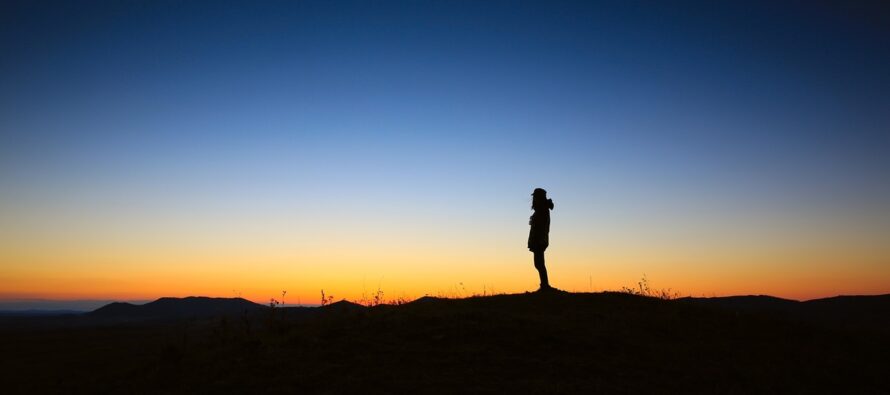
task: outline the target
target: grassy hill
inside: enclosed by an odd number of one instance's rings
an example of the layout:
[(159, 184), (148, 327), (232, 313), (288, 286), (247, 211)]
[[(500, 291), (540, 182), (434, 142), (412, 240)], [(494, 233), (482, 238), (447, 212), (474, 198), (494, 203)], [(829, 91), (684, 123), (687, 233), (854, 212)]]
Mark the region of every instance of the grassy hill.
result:
[(746, 297), (731, 299), (662, 299), (617, 293), (574, 294), (555, 292), (452, 299), (424, 298), (404, 305), (365, 307), (343, 301), (319, 308), (259, 308), (253, 305), (208, 316), (142, 321), (109, 321), (107, 316), (91, 325), (89, 316), (66, 318), (77, 325), (46, 325), (44, 321), (0, 327), (0, 350), (7, 366), (0, 370), (7, 389), (16, 392), (250, 392), (369, 393), (628, 393), (642, 391), (671, 393), (887, 393), (890, 389), (889, 371), (890, 329), (886, 324), (888, 296), (849, 298), (813, 303)]

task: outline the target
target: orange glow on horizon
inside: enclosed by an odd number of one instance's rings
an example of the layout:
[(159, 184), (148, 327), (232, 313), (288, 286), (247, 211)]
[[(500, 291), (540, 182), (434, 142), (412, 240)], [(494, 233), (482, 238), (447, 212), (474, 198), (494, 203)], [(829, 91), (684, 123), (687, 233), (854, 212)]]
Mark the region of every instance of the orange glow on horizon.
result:
[[(338, 299), (358, 300), (381, 289), (386, 300), (416, 298), (425, 295), (459, 297), (475, 294), (528, 292), (537, 288), (537, 274), (524, 244), (528, 231), (523, 200), (509, 217), (449, 216), (426, 214), (417, 216), (356, 212), (349, 216), (332, 207), (321, 207), (331, 214), (233, 216), (186, 221), (171, 213), (166, 217), (129, 215), (125, 221), (111, 214), (79, 217), (19, 218), (0, 230), (0, 298), (108, 299), (143, 300), (167, 296), (243, 297), (263, 304), (287, 291), (286, 303), (318, 303), (321, 289)], [(557, 204), (546, 261), (553, 286), (569, 291), (594, 292), (632, 287), (645, 275), (653, 290), (670, 289), (682, 296), (717, 296), (763, 294), (801, 300), (848, 294), (890, 294), (890, 246), (883, 242), (880, 220), (872, 224), (824, 220), (824, 224), (735, 217), (693, 221), (681, 211), (676, 218), (629, 217), (599, 225), (594, 214), (582, 211), (567, 217), (573, 208)], [(736, 226), (713, 226), (727, 222)]]
[[(303, 255), (212, 256), (201, 260), (192, 257), (136, 257), (127, 259), (125, 264), (105, 262), (101, 259), (68, 259), (79, 271), (52, 270), (49, 262), (16, 267), (5, 264), (0, 280), (0, 298), (151, 300), (165, 296), (182, 297), (186, 296), (241, 297), (260, 303), (268, 303), (270, 298), (280, 299), (281, 291), (287, 291), (285, 303), (317, 304), (322, 290), (338, 299), (359, 300), (364, 296), (369, 298), (380, 289), (386, 300), (413, 299), (424, 295), (458, 297), (480, 294), (525, 292), (536, 289), (536, 273), (531, 262), (531, 255), (515, 251), (498, 256), (491, 252), (482, 252), (472, 258), (468, 252), (441, 255), (438, 260), (425, 260), (420, 264), (410, 256), (372, 255), (343, 251), (326, 257)], [(802, 259), (813, 271), (799, 271), (791, 256), (784, 265), (765, 264), (745, 265), (746, 272), (735, 270), (744, 258), (724, 259), (721, 265), (706, 265), (702, 262), (713, 262), (706, 256), (668, 259), (615, 253), (610, 255), (600, 252), (593, 256), (573, 255), (556, 249), (547, 256), (553, 285), (568, 291), (595, 292), (632, 287), (645, 275), (651, 290), (669, 289), (681, 296), (718, 296), (763, 294), (792, 299), (805, 300), (844, 294), (881, 294), (890, 292), (887, 276), (879, 259), (863, 265), (879, 275), (866, 276), (832, 269), (834, 258)]]

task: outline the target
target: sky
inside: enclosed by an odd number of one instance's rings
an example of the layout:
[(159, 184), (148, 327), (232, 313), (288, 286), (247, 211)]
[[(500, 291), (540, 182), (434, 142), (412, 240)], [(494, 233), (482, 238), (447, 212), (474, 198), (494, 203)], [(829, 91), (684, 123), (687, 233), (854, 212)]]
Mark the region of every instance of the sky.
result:
[(0, 300), (149, 300), (164, 296), (240, 296), (260, 302), (286, 294), (286, 303), (319, 303), (320, 292), (353, 300), (382, 291), (386, 299), (522, 292), (537, 289), (537, 274), (526, 246), (532, 189), (542, 187), (554, 201), (547, 264), (553, 286), (570, 291), (595, 292), (636, 285), (644, 275), (651, 288), (695, 296), (766, 294), (800, 300), (846, 294), (890, 294), (890, 11), (878, 2), (634, 2), (362, 1), (234, 2), (138, 1), (54, 2), (3, 1), (0, 14)]

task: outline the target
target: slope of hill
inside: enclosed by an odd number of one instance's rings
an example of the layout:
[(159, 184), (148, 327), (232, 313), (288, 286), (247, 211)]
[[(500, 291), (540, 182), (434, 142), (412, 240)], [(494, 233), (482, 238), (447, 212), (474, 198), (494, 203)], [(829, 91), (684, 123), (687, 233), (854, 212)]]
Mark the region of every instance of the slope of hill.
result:
[(737, 313), (778, 316), (787, 319), (801, 320), (825, 325), (855, 327), (865, 330), (885, 326), (890, 328), (890, 295), (848, 296), (839, 296), (827, 298), (810, 300), (801, 302), (762, 295), (754, 296), (739, 296), (704, 298), (680, 298), (675, 302), (714, 307)]
[[(796, 302), (759, 298), (697, 301), (688, 299), (671, 301), (617, 293), (574, 294), (555, 292), (452, 299), (425, 298), (400, 306), (363, 307), (346, 301), (318, 308), (258, 308), (236, 315), (222, 315), (215, 318), (73, 328), (43, 331), (0, 329), (0, 350), (11, 363), (0, 374), (9, 392), (136, 392), (159, 393), (229, 392), (250, 393), (637, 393), (890, 393), (890, 362), (885, 355), (890, 346), (890, 326), (847, 326), (795, 318), (773, 310), (740, 310), (719, 304), (796, 306), (806, 309), (838, 309), (856, 314), (880, 314), (890, 301), (886, 296), (846, 298), (809, 302)], [(114, 306), (103, 313), (127, 311), (132, 307)], [(172, 304), (158, 300), (157, 306)]]
[(265, 306), (254, 303), (242, 298), (223, 298), (193, 297), (177, 298), (166, 297), (141, 305), (119, 302), (111, 303), (87, 314), (92, 317), (113, 318), (155, 318), (162, 319), (196, 317), (210, 317), (225, 314), (238, 314), (248, 311), (265, 308)]

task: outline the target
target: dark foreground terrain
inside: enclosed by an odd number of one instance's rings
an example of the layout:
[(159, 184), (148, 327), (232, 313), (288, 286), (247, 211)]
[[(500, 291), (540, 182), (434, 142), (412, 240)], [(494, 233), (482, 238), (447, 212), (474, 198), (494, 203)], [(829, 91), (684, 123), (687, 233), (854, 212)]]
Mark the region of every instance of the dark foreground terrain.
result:
[(208, 393), (213, 392), (366, 393), (743, 393), (890, 393), (890, 296), (840, 297), (802, 303), (767, 297), (749, 297), (667, 300), (619, 293), (575, 294), (555, 292), (481, 297), (456, 300), (425, 298), (400, 306), (361, 307), (344, 301), (320, 308), (268, 308), (239, 299), (167, 298), (142, 306), (112, 304), (89, 314), (52, 317), (0, 317), (1, 393)]

